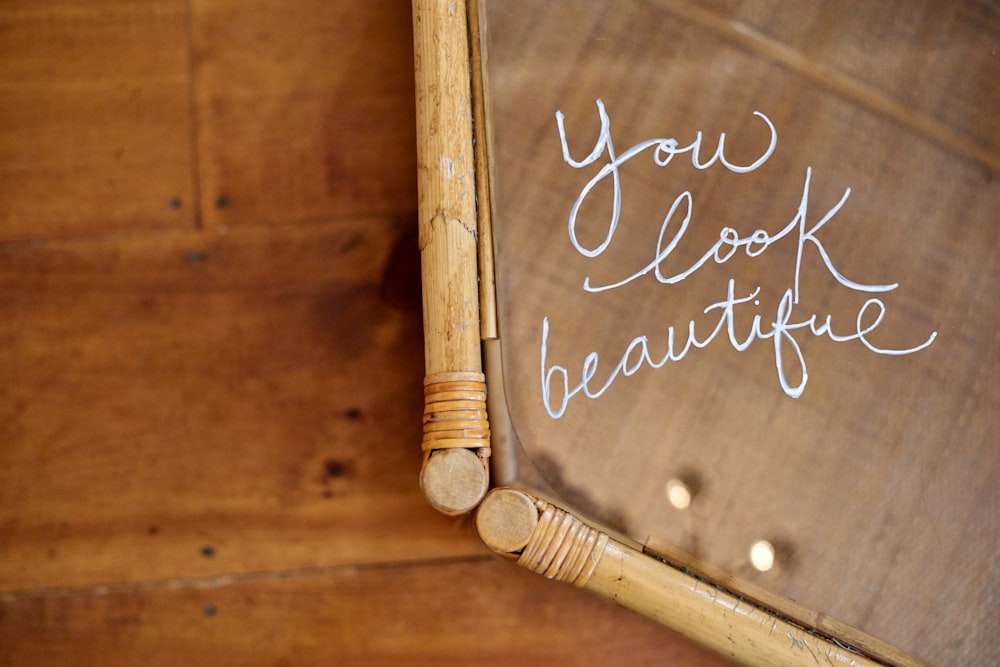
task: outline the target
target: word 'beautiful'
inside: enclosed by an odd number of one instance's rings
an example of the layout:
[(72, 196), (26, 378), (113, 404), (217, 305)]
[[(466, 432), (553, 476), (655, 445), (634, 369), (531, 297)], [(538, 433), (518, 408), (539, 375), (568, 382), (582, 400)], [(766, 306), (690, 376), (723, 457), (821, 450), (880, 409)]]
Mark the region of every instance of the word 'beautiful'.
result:
[[(747, 331), (737, 332), (735, 313), (737, 307), (750, 302), (759, 305), (760, 286), (738, 297), (735, 278), (729, 278), (724, 298), (705, 307), (704, 314), (718, 314), (718, 321), (710, 331), (698, 333), (693, 319), (678, 331), (673, 325), (666, 327), (666, 341), (654, 350), (644, 334), (633, 338), (614, 367), (599, 380), (600, 357), (593, 351), (583, 361), (580, 379), (571, 385), (568, 368), (549, 363), (549, 318), (543, 318), (541, 346), (541, 385), (544, 408), (553, 419), (562, 417), (570, 399), (580, 393), (593, 400), (604, 394), (619, 376), (631, 376), (644, 366), (656, 369), (685, 358), (693, 348), (704, 348), (724, 332), (735, 351), (744, 351), (756, 340), (772, 339), (778, 380), (785, 394), (796, 399), (803, 394), (808, 378), (806, 362), (793, 332), (804, 331), (816, 337), (825, 336), (835, 343), (857, 340), (870, 351), (886, 355), (908, 355), (928, 347), (936, 337), (935, 331), (921, 344), (905, 349), (884, 348), (872, 343), (868, 336), (882, 323), (887, 309), (882, 299), (871, 297), (858, 310), (853, 330), (839, 335), (833, 329), (831, 315), (795, 317), (793, 312), (799, 301), (799, 288), (803, 254), (808, 246), (814, 248), (830, 275), (842, 286), (854, 291), (876, 294), (893, 291), (899, 284), (866, 284), (848, 279), (835, 266), (817, 233), (841, 210), (852, 192), (848, 187), (839, 201), (815, 224), (809, 224), (808, 207), (812, 167), (807, 167), (797, 213), (784, 227), (773, 233), (760, 229), (743, 238), (731, 226), (721, 229), (717, 241), (687, 268), (666, 270), (668, 260), (689, 228), (694, 200), (689, 190), (676, 196), (661, 225), (655, 250), (649, 262), (616, 282), (595, 286), (587, 276), (582, 289), (593, 294), (616, 289), (651, 273), (660, 284), (679, 284), (709, 262), (722, 265), (742, 250), (748, 257), (758, 257), (772, 245), (788, 236), (796, 239), (797, 247), (793, 282), (779, 300), (774, 321), (765, 324), (759, 313), (754, 315)], [(602, 127), (592, 152), (580, 161), (571, 157), (566, 136), (564, 115), (557, 111), (556, 118), (564, 162), (578, 170), (605, 159), (601, 169), (583, 186), (567, 218), (569, 239), (575, 250), (586, 258), (597, 258), (609, 248), (617, 232), (621, 214), (622, 190), (620, 167), (630, 160), (650, 150), (654, 164), (664, 168), (674, 157), (689, 154), (692, 166), (699, 171), (717, 165), (737, 174), (753, 172), (769, 160), (777, 146), (777, 131), (766, 114), (754, 112), (770, 133), (767, 147), (756, 160), (746, 165), (733, 164), (725, 156), (725, 133), (720, 133), (714, 154), (706, 162), (701, 159), (703, 136), (699, 130), (691, 143), (683, 147), (675, 138), (656, 138), (637, 143), (619, 155), (612, 144), (609, 116), (601, 99), (596, 101)], [(597, 185), (610, 177), (612, 200), (603, 240), (594, 247), (585, 247), (577, 233), (579, 210)], [(785, 372), (788, 364), (798, 369), (799, 383), (792, 385)]]

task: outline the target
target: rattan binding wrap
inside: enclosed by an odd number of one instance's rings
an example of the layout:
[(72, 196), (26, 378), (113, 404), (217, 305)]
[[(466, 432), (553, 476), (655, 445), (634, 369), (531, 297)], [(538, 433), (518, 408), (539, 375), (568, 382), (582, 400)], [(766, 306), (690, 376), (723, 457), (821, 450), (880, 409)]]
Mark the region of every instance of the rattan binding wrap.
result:
[(581, 587), (586, 584), (601, 558), (609, 539), (607, 535), (587, 525), (572, 515), (537, 498), (535, 504), (539, 511), (539, 520), (528, 542), (517, 561), (521, 565), (548, 578), (572, 583)]
[(459, 448), (472, 449), (484, 460), (490, 457), (490, 432), (486, 409), (486, 394), (485, 375), (475, 372), (445, 372), (427, 376), (424, 389), (425, 399), (422, 446), (426, 458), (434, 450)]

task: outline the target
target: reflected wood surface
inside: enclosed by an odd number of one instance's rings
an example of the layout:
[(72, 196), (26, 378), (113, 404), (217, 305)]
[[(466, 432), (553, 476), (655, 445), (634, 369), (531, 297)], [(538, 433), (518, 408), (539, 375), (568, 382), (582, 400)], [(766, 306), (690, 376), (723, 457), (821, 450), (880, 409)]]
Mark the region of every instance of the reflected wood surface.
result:
[(75, 664), (605, 664), (622, 651), (639, 664), (723, 664), (708, 652), (638, 616), (492, 560), (466, 524), (430, 510), (418, 487), (423, 357), (417, 248), (411, 16), (406, 2), (142, 2), (6, 2), (0, 10), (0, 510), (0, 664)]
[[(743, 579), (875, 635), (935, 664), (996, 662), (995, 546), (1000, 538), (995, 481), (1000, 473), (995, 434), (1000, 425), (997, 309), (1000, 188), (996, 182), (999, 79), (994, 50), (1000, 35), (997, 9), (978, 2), (796, 5), (752, 2), (490, 2), (488, 56), (495, 161), (494, 220), (505, 389), (516, 433), (544, 480), (579, 510), (645, 544), (665, 544), (730, 575), (732, 587)], [(810, 378), (801, 398), (793, 400), (781, 392), (772, 341), (761, 340), (737, 355), (724, 332), (707, 347), (654, 371), (629, 356), (635, 375), (619, 378), (596, 400), (577, 392), (558, 421), (545, 412), (540, 371), (544, 320), (550, 325), (542, 374), (556, 365), (568, 368), (570, 389), (581, 384), (590, 352), (600, 354), (591, 389), (600, 388), (638, 335), (647, 337), (651, 358), (665, 356), (671, 324), (682, 348), (691, 321), (703, 342), (720, 320), (719, 306), (731, 277), (736, 298), (761, 289), (733, 318), (742, 341), (756, 313), (766, 330), (792, 281), (802, 294), (793, 323), (829, 313), (836, 333), (850, 334), (865, 300), (878, 295), (886, 304), (886, 319), (870, 339), (886, 348), (916, 347), (938, 332), (930, 348), (906, 357), (880, 356), (859, 345), (799, 336)], [(620, 167), (621, 219), (607, 250), (588, 260), (570, 246), (567, 219), (576, 198), (608, 158), (578, 171), (563, 163), (555, 111), (563, 111), (570, 155), (583, 160), (599, 137), (598, 97), (606, 106), (617, 156), (647, 138), (672, 137), (685, 147), (702, 131), (700, 162), (707, 163), (725, 131), (725, 157), (749, 165), (767, 146), (768, 128), (753, 112), (765, 112), (779, 134), (773, 157), (751, 174), (693, 169), (690, 152), (656, 167), (651, 149)], [(680, 228), (684, 207), (659, 240), (673, 198), (689, 191), (692, 217), (683, 239), (662, 267), (666, 277), (694, 264), (729, 225), (743, 238), (762, 228), (774, 235), (797, 215), (809, 170), (807, 220), (811, 228), (830, 210), (836, 213), (818, 236), (835, 267), (852, 280), (900, 286), (884, 294), (864, 294), (837, 281), (808, 241), (797, 280), (797, 232), (770, 246), (757, 260), (740, 253), (722, 265), (712, 261), (677, 285), (659, 284), (650, 272), (617, 289), (588, 295), (581, 286), (613, 284), (645, 268)], [(587, 196), (577, 229), (580, 246), (594, 251), (608, 236), (613, 195), (610, 175)], [(776, 545), (777, 567), (766, 574), (754, 571), (746, 554), (761, 537)], [(685, 512), (671, 506), (664, 491), (669, 480), (681, 480), (699, 492)], [(562, 388), (553, 391), (554, 412), (561, 408)], [(955, 566), (978, 576), (955, 578)]]

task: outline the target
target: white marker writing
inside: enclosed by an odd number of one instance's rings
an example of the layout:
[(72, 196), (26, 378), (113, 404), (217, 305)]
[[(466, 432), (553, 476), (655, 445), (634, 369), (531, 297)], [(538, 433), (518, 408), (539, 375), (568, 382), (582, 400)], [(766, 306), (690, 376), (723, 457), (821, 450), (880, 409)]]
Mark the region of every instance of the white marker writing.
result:
[[(754, 315), (747, 331), (741, 339), (736, 330), (735, 307), (755, 301), (759, 293), (759, 287), (743, 297), (735, 297), (735, 279), (729, 279), (726, 298), (704, 308), (704, 314), (720, 311), (719, 319), (711, 331), (699, 337), (694, 319), (686, 325), (686, 337), (672, 326), (668, 326), (658, 355), (654, 356), (647, 336), (637, 336), (630, 341), (617, 363), (603, 380), (594, 381), (600, 366), (600, 358), (598, 352), (591, 352), (584, 359), (579, 381), (571, 387), (569, 371), (565, 366), (548, 363), (550, 327), (547, 317), (543, 319), (541, 346), (541, 383), (544, 408), (553, 419), (563, 416), (570, 398), (581, 393), (592, 400), (601, 397), (620, 375), (631, 376), (643, 367), (658, 369), (670, 362), (680, 362), (694, 348), (705, 348), (724, 332), (735, 351), (746, 351), (755, 340), (772, 339), (778, 379), (784, 393), (793, 398), (801, 396), (808, 379), (806, 361), (793, 332), (803, 330), (816, 337), (825, 336), (834, 342), (859, 341), (872, 352), (891, 355), (907, 355), (928, 347), (936, 337), (935, 331), (923, 343), (906, 349), (883, 348), (870, 341), (868, 336), (883, 322), (886, 306), (878, 297), (867, 300), (858, 311), (852, 333), (838, 334), (833, 331), (831, 314), (822, 318), (815, 313), (805, 319), (792, 322), (794, 303), (791, 287), (785, 291), (779, 303), (775, 317), (766, 330), (762, 326), (763, 320), (759, 313)], [(794, 385), (785, 370), (789, 364), (798, 372), (799, 381)], [(559, 390), (554, 396), (553, 386)], [(874, 315), (872, 322), (864, 323)]]
[[(793, 298), (798, 303), (802, 255), (807, 243), (815, 247), (831, 275), (841, 284), (854, 290), (873, 293), (886, 292), (896, 288), (899, 284), (865, 284), (848, 279), (835, 267), (822, 242), (815, 234), (840, 211), (850, 195), (851, 189), (847, 188), (842, 197), (815, 226), (808, 227), (807, 215), (812, 167), (807, 167), (802, 197), (795, 217), (783, 228), (773, 235), (762, 229), (757, 229), (749, 237), (742, 237), (731, 227), (723, 227), (715, 244), (688, 268), (670, 276), (664, 276), (660, 268), (676, 247), (691, 223), (692, 196), (687, 190), (676, 198), (661, 227), (654, 258), (649, 264), (626, 278), (617, 282), (596, 287), (591, 284), (589, 277), (584, 280), (583, 289), (589, 292), (602, 292), (620, 287), (652, 271), (659, 282), (665, 284), (675, 284), (690, 276), (712, 259), (717, 264), (727, 263), (741, 247), (748, 257), (757, 257), (775, 243), (794, 231), (798, 233)], [(682, 201), (686, 209), (685, 217), (667, 245), (663, 245), (668, 227)]]
[[(668, 325), (658, 355), (651, 352), (647, 336), (633, 337), (615, 366), (601, 380), (597, 378), (601, 359), (596, 351), (585, 355), (578, 380), (571, 383), (567, 366), (550, 363), (550, 326), (548, 317), (543, 318), (540, 357), (542, 400), (547, 413), (554, 419), (563, 416), (572, 397), (581, 394), (594, 400), (602, 396), (619, 376), (631, 376), (644, 367), (659, 369), (669, 362), (682, 361), (693, 348), (705, 348), (724, 332), (735, 351), (744, 352), (756, 340), (772, 339), (778, 381), (785, 394), (796, 399), (802, 395), (809, 376), (803, 352), (794, 334), (801, 331), (836, 342), (860, 341), (868, 351), (888, 355), (908, 355), (928, 347), (936, 339), (936, 331), (916, 346), (898, 349), (876, 345), (868, 337), (885, 318), (886, 306), (880, 298), (870, 298), (858, 309), (852, 332), (835, 333), (831, 315), (814, 315), (795, 321), (793, 311), (800, 302), (800, 283), (805, 249), (811, 246), (817, 252), (828, 274), (840, 285), (856, 292), (883, 293), (897, 289), (898, 283), (869, 284), (851, 280), (838, 270), (818, 233), (843, 209), (852, 192), (846, 187), (842, 196), (814, 225), (809, 222), (809, 195), (813, 169), (807, 166), (801, 197), (796, 213), (788, 223), (774, 234), (759, 228), (744, 238), (732, 227), (723, 227), (713, 245), (688, 267), (673, 273), (667, 270), (668, 261), (692, 223), (693, 198), (689, 190), (677, 195), (663, 220), (651, 261), (619, 281), (596, 286), (586, 277), (582, 286), (586, 292), (604, 292), (620, 288), (651, 273), (658, 282), (669, 286), (684, 281), (708, 263), (724, 264), (741, 250), (750, 258), (760, 257), (771, 245), (793, 235), (797, 242), (792, 286), (784, 289), (772, 319), (767, 325), (759, 312), (753, 315), (747, 331), (738, 335), (735, 309), (750, 302), (759, 307), (759, 285), (746, 296), (736, 297), (735, 278), (729, 279), (725, 298), (706, 307), (703, 314), (720, 313), (712, 331), (698, 333), (693, 318), (680, 333)], [(739, 166), (729, 163), (724, 154), (725, 133), (721, 133), (716, 151), (707, 162), (700, 162), (701, 131), (692, 143), (681, 148), (675, 139), (652, 139), (638, 143), (619, 156), (614, 149), (610, 132), (610, 120), (603, 103), (597, 100), (602, 129), (591, 153), (580, 162), (570, 157), (563, 113), (555, 113), (564, 162), (577, 169), (593, 164), (606, 154), (607, 160), (598, 173), (583, 186), (570, 212), (568, 228), (571, 245), (585, 258), (594, 258), (608, 250), (620, 223), (622, 190), (619, 166), (652, 147), (655, 166), (666, 166), (675, 155), (690, 153), (692, 167), (703, 171), (717, 162), (735, 173), (748, 173), (762, 166), (773, 154), (777, 140), (776, 128), (763, 113), (753, 112), (766, 123), (771, 133), (768, 147), (751, 165)], [(583, 248), (576, 235), (577, 213), (596, 184), (611, 175), (613, 190), (611, 213), (604, 240), (594, 248)]]
[[(591, 153), (581, 161), (574, 160), (570, 155), (565, 130), (565, 117), (561, 111), (555, 112), (564, 161), (574, 168), (583, 168), (595, 163), (606, 151), (607, 161), (596, 175), (585, 185), (573, 206), (569, 218), (569, 235), (574, 248), (586, 257), (595, 257), (601, 254), (611, 242), (620, 219), (622, 194), (619, 168), (628, 161), (650, 148), (654, 148), (652, 161), (660, 167), (666, 166), (676, 155), (690, 153), (692, 165), (697, 169), (704, 170), (719, 162), (730, 171), (738, 173), (747, 173), (755, 170), (767, 161), (774, 152), (777, 142), (777, 133), (771, 121), (761, 112), (753, 112), (766, 123), (770, 131), (770, 142), (766, 151), (756, 160), (748, 166), (732, 165), (724, 155), (725, 133), (720, 133), (716, 151), (707, 162), (701, 163), (699, 154), (703, 137), (699, 130), (691, 144), (680, 148), (677, 139), (665, 138), (649, 139), (633, 146), (620, 155), (615, 153), (610, 132), (610, 121), (602, 100), (596, 101), (601, 121), (600, 134)], [(580, 244), (576, 233), (577, 217), (580, 208), (592, 189), (609, 175), (612, 177), (613, 194), (612, 209), (605, 238), (595, 249), (587, 249)]]

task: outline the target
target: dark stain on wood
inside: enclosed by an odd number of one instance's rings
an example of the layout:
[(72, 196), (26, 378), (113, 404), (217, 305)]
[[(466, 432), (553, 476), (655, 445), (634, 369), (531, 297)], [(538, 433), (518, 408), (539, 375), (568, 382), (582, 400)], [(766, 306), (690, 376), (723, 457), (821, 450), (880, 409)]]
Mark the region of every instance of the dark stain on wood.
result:
[(397, 309), (407, 311), (420, 311), (422, 302), (420, 257), (419, 252), (416, 216), (414, 213), (412, 221), (406, 225), (406, 230), (397, 240), (392, 249), (381, 283), (381, 295), (384, 302)]
[(348, 476), (353, 473), (353, 465), (349, 462), (333, 459), (328, 459), (324, 461), (324, 469), (326, 476), (326, 480), (334, 479)]

